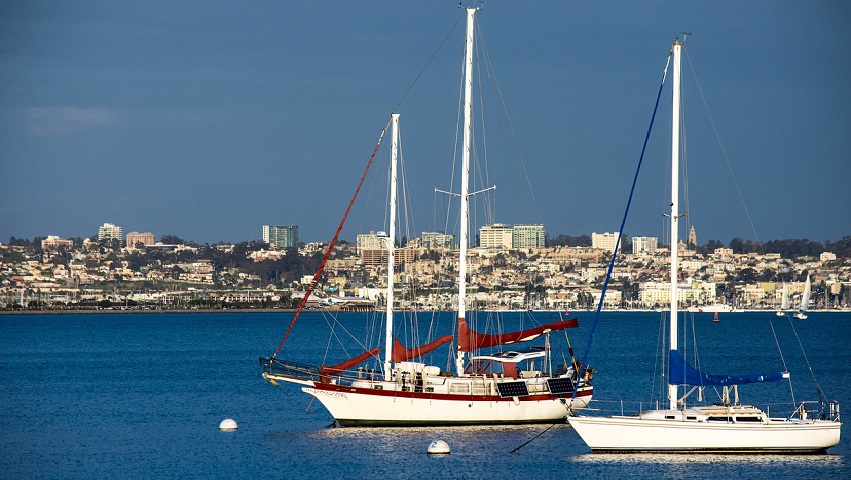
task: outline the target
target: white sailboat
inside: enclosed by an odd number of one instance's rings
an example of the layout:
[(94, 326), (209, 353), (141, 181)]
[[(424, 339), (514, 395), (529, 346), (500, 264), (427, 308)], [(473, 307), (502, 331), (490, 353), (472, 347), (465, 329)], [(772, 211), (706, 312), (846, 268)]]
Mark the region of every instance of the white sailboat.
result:
[[(737, 385), (757, 382), (780, 381), (788, 376), (786, 372), (763, 375), (708, 375), (698, 371), (686, 363), (678, 350), (677, 317), (677, 256), (679, 204), (679, 154), (681, 41), (674, 41), (671, 53), (673, 59), (672, 186), (670, 218), (671, 222), (671, 285), (668, 389), (669, 405), (667, 409), (644, 411), (635, 416), (617, 415), (602, 417), (581, 415), (569, 418), (569, 423), (593, 452), (721, 452), (744, 453), (807, 453), (822, 452), (838, 443), (841, 436), (838, 404), (831, 404), (829, 416), (825, 411), (825, 419), (809, 418), (806, 410), (800, 407), (797, 418), (772, 418), (765, 412), (753, 406), (739, 404)], [(723, 403), (707, 406), (686, 407), (686, 400), (691, 392), (707, 386), (723, 387), (724, 395)], [(678, 385), (693, 386), (680, 398)], [(729, 398), (731, 389), (735, 394), (733, 401)]]
[(784, 316), (789, 308), (789, 304), (788, 289), (786, 284), (784, 282), (782, 289), (781, 305), (780, 310), (776, 312), (776, 316)]
[(798, 311), (794, 314), (795, 318), (802, 319), (808, 318), (806, 314), (810, 300), (811, 292), (811, 279), (808, 273), (805, 284), (803, 293), (801, 299), (801, 303)]
[[(388, 241), (388, 272), (386, 324), (381, 371), (376, 373), (353, 368), (380, 355), (377, 347), (339, 365), (316, 367), (280, 359), (275, 356), (260, 359), (265, 380), (275, 385), (285, 381), (301, 385), (303, 391), (319, 400), (340, 426), (413, 426), (547, 423), (563, 422), (571, 412), (580, 409), (590, 401), (593, 391), (589, 378), (578, 378), (579, 366), (574, 362), (552, 368), (549, 333), (578, 326), (576, 319), (565, 319), (514, 332), (494, 334), (477, 333), (468, 326), (466, 301), (467, 275), (467, 248), (469, 241), (469, 170), (472, 135), (472, 90), (475, 8), (468, 8), (466, 15), (464, 94), (464, 123), (460, 207), (457, 336), (446, 335), (426, 345), (407, 349), (393, 334), (393, 284), (395, 224), (395, 208), (391, 208)], [(455, 346), (455, 372), (444, 372), (440, 367), (414, 361), (447, 342)], [(395, 204), (396, 166), (399, 115), (393, 114), (392, 121), (391, 207)], [(514, 344), (535, 339), (544, 335), (544, 346), (513, 348)], [(483, 353), (484, 348), (503, 347), (500, 351)]]

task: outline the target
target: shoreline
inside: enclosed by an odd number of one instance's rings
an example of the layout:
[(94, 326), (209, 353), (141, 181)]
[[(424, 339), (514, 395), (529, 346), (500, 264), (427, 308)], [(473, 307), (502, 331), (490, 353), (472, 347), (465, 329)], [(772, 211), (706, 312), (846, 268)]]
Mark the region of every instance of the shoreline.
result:
[[(296, 309), (269, 308), (221, 309), (197, 308), (199, 309), (158, 309), (154, 310), (132, 309), (78, 309), (36, 310), (0, 310), (0, 315), (57, 315), (80, 314), (88, 315), (107, 314), (163, 314), (167, 313), (184, 314), (219, 313), (227, 314), (240, 313), (296, 313)], [(777, 310), (769, 309), (739, 309), (717, 313), (724, 315), (743, 313), (773, 313)], [(655, 311), (651, 309), (603, 309), (603, 313), (648, 313)], [(334, 309), (309, 309), (304, 312), (343, 313), (362, 313), (377, 312), (377, 310), (369, 311), (353, 311)], [(851, 313), (851, 309), (831, 309), (829, 310), (810, 310), (806, 313)], [(482, 310), (482, 312), (508, 313), (529, 312), (528, 310)], [(532, 310), (531, 313), (550, 313), (563, 312), (562, 310)], [(597, 311), (586, 309), (577, 309), (567, 313), (568, 317), (573, 313), (581, 312), (585, 313)], [(697, 312), (680, 311), (683, 313), (689, 313), (710, 315), (716, 313), (711, 311)], [(417, 313), (433, 313), (435, 310), (418, 310)], [(666, 313), (666, 310), (656, 313)], [(404, 310), (408, 313), (412, 310)]]

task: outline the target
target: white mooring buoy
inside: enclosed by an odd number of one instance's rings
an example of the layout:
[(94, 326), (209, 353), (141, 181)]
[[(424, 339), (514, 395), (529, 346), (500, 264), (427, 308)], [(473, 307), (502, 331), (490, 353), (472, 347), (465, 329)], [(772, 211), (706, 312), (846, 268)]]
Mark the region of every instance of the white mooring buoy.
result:
[(449, 454), (450, 450), (449, 446), (445, 441), (441, 440), (435, 440), (429, 445), (428, 450), (428, 454)]
[(219, 426), (220, 431), (221, 430), (235, 430), (239, 427), (238, 426), (234, 419), (229, 418), (225, 418), (227, 419), (222, 420)]

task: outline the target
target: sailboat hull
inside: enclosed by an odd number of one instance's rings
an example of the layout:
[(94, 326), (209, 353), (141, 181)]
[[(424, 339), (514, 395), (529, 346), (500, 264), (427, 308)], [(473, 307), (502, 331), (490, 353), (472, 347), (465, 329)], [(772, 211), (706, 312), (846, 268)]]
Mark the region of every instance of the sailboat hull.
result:
[(822, 453), (839, 442), (841, 423), (832, 421), (793, 421), (782, 419), (773, 419), (764, 424), (736, 423), (693, 422), (674, 420), (652, 420), (635, 417), (582, 417), (570, 417), (569, 422), (593, 452), (660, 452), (741, 453), (776, 453), (797, 454)]
[(572, 403), (569, 394), (560, 396), (548, 394), (504, 398), (494, 395), (468, 395), (389, 391), (330, 384), (316, 383), (313, 388), (305, 387), (303, 391), (317, 398), (341, 426), (408, 426), (481, 425), (553, 423), (566, 420), (569, 414), (585, 407), (591, 399), (593, 387), (581, 387)]

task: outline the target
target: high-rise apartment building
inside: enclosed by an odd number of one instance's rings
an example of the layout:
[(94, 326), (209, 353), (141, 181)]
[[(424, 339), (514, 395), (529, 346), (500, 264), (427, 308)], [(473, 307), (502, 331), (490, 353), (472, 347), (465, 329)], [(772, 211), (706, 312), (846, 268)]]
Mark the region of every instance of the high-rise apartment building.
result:
[(655, 253), (658, 247), (658, 237), (632, 237), (632, 254), (639, 254), (644, 253), (651, 254)]
[(512, 245), (513, 229), (507, 225), (495, 223), (494, 225), (481, 226), (479, 233), (479, 246), (483, 248), (500, 248), (511, 249)]
[(268, 243), (272, 248), (279, 249), (289, 248), (298, 246), (298, 225), (292, 225), (276, 226), (268, 225), (262, 225), (262, 238), (263, 242)]
[(109, 223), (105, 223), (99, 228), (97, 238), (98, 242), (105, 240), (118, 240), (119, 242), (123, 240), (122, 230), (121, 227)]
[(513, 227), (512, 238), (512, 248), (516, 249), (541, 248), (546, 247), (546, 233), (543, 225), (516, 225)]
[(604, 250), (608, 252), (614, 252), (617, 242), (619, 234), (617, 233), (605, 233), (599, 234), (595, 232), (592, 235), (592, 248), (596, 248)]

